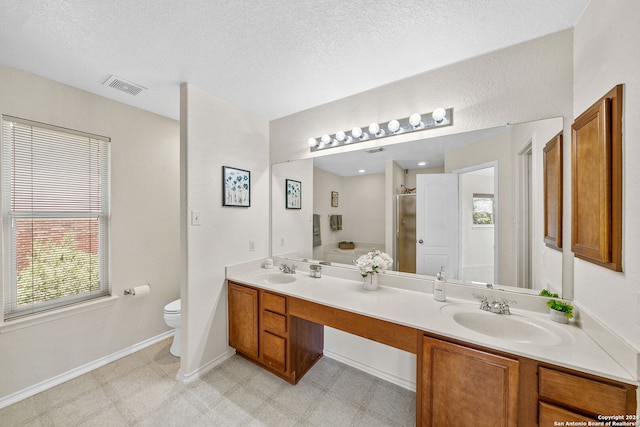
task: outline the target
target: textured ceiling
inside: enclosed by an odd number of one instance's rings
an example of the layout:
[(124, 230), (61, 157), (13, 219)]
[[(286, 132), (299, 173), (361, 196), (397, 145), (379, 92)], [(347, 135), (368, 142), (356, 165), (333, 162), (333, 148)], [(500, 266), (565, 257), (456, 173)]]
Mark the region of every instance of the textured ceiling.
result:
[[(0, 0), (0, 63), (10, 66), (175, 119), (179, 118), (179, 84), (188, 82), (270, 120), (284, 116), (484, 53), (573, 27), (589, 0), (187, 0), (179, 1), (155, 0)], [(112, 73), (149, 89), (135, 97), (101, 85)]]

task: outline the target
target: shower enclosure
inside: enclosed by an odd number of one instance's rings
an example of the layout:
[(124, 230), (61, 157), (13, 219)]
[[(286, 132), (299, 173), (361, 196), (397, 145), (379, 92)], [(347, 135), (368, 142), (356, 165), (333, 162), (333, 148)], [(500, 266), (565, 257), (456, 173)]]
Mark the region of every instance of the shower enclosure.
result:
[(396, 254), (395, 265), (397, 271), (412, 273), (416, 273), (416, 194), (396, 194)]

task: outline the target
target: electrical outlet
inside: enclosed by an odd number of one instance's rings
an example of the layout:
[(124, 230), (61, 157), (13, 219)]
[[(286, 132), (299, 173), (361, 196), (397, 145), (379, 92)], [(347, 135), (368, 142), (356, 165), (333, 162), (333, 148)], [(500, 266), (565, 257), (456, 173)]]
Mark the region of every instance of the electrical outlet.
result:
[(249, 240), (249, 250), (250, 252), (254, 252), (255, 250), (255, 241), (251, 240)]
[(286, 238), (282, 237), (280, 239), (280, 246), (285, 246), (285, 239)]

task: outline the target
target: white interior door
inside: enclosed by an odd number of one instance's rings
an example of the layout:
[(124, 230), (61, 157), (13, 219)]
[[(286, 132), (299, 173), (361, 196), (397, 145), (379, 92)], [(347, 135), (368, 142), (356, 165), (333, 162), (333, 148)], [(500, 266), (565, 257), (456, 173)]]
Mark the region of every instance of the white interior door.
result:
[(416, 225), (416, 273), (435, 276), (442, 266), (447, 278), (458, 278), (459, 251), (458, 236), (459, 220), (458, 199), (458, 174), (421, 174), (416, 177), (417, 190)]

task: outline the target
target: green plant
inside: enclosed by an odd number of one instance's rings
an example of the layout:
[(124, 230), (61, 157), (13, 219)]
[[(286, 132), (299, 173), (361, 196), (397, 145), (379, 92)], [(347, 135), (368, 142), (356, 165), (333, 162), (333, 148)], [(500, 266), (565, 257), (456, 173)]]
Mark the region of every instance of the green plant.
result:
[[(569, 304), (562, 301), (558, 301), (554, 299), (550, 299), (547, 303), (547, 306), (556, 311), (564, 312), (565, 316), (570, 319), (573, 318), (573, 306)], [(546, 289), (543, 289), (539, 295), (542, 296), (554, 298), (559, 298), (558, 294), (552, 293)]]
[(97, 256), (82, 251), (75, 248), (73, 242), (73, 235), (66, 235), (61, 241), (57, 243), (50, 240), (34, 242), (32, 252), (28, 255), (29, 265), (19, 272), (17, 279), (17, 305), (31, 304), (88, 292), (100, 289), (98, 261)]

